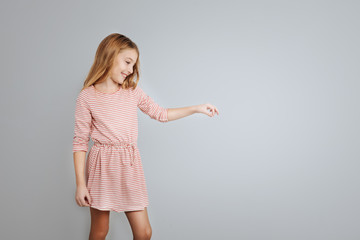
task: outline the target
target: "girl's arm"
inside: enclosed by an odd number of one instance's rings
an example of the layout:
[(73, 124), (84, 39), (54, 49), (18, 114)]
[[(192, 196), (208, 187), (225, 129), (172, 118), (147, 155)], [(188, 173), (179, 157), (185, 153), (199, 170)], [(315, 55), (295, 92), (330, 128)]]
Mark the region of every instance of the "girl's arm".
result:
[(136, 86), (135, 92), (137, 97), (137, 105), (139, 109), (153, 119), (162, 122), (166, 122), (168, 121), (167, 116), (167, 108), (165, 108), (161, 106), (157, 103), (149, 96), (144, 92), (140, 86)]
[(76, 178), (76, 183), (77, 187), (86, 187), (85, 177), (84, 172), (85, 168), (85, 164), (86, 152), (83, 151), (73, 152), (74, 165)]
[(78, 96), (76, 101), (75, 118), (75, 124), (73, 142), (73, 154), (75, 171), (76, 179), (76, 184), (79, 188), (79, 186), (86, 186), (84, 172), (86, 156), (86, 152), (88, 151), (88, 143), (90, 139), (89, 135), (90, 133), (91, 121), (92, 121), (91, 117), (91, 113), (88, 105), (86, 99), (88, 98), (83, 90)]
[(84, 170), (85, 170), (85, 166), (86, 152), (84, 151), (77, 151), (73, 153), (75, 172), (77, 189), (76, 187), (75, 199), (78, 205), (82, 207), (86, 206), (90, 206), (90, 205), (92, 201), (89, 194), (86, 184)]
[[(179, 108), (168, 108), (168, 114), (167, 112), (168, 120), (169, 121), (176, 120), (193, 114), (196, 113), (202, 113), (206, 114), (211, 117), (213, 117), (215, 114), (216, 112), (219, 116), (219, 112), (218, 109), (214, 106), (210, 104), (200, 104), (202, 105), (197, 105)], [(208, 111), (209, 109), (210, 111), (210, 112)]]
[(90, 206), (91, 202), (90, 196), (86, 186), (85, 173), (85, 169), (86, 153), (88, 150), (88, 143), (90, 139), (90, 132), (92, 120), (91, 112), (87, 100), (88, 98), (85, 91), (82, 91), (78, 96), (76, 101), (75, 120), (75, 124), (73, 142), (73, 152), (74, 164), (76, 179), (76, 192), (75, 197), (76, 201), (79, 206)]

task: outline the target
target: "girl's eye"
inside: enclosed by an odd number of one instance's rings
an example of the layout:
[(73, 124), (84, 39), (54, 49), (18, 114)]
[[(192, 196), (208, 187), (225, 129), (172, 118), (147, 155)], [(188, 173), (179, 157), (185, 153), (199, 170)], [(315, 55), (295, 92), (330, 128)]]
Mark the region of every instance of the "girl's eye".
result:
[(125, 62), (128, 64), (130, 64), (130, 62)]

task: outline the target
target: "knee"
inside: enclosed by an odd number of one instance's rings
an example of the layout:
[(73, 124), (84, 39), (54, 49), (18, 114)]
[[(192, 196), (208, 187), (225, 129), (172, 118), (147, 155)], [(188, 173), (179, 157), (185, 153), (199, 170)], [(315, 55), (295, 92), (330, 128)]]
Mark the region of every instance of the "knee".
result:
[(151, 227), (150, 227), (146, 229), (145, 232), (145, 236), (146, 238), (144, 239), (150, 240), (152, 235), (152, 231)]
[(148, 227), (142, 230), (142, 231), (135, 234), (134, 239), (137, 240), (150, 240), (152, 235), (152, 228), (150, 227)]
[(103, 230), (91, 231), (89, 238), (89, 240), (105, 240), (108, 233), (108, 229), (101, 229)]

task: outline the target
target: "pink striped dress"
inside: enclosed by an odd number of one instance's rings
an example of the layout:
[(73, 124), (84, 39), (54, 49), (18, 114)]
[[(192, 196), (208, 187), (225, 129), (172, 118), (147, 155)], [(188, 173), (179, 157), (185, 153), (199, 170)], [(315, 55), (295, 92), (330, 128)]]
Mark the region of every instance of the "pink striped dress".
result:
[(142, 210), (149, 205), (147, 190), (142, 163), (139, 150), (137, 146), (138, 128), (138, 124), (137, 107), (151, 118), (161, 122), (168, 122), (168, 117), (167, 113), (168, 108), (164, 108), (160, 106), (137, 85), (136, 89), (120, 89), (114, 93), (106, 93), (98, 91), (93, 85), (80, 91), (76, 101), (75, 120), (73, 143), (73, 152), (80, 151), (88, 151), (88, 143), (91, 138), (95, 142), (87, 156), (85, 176), (86, 176), (86, 183), (92, 202), (90, 206), (100, 210), (110, 210), (118, 212), (127, 211)]

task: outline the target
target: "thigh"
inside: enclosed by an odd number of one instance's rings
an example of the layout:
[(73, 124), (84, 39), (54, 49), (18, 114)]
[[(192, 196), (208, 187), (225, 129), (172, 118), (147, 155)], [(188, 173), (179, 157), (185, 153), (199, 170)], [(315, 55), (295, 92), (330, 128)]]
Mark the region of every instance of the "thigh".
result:
[(151, 226), (149, 220), (147, 209), (147, 207), (145, 207), (144, 210), (134, 211), (129, 211), (125, 212), (127, 218), (131, 226), (132, 231), (134, 235), (141, 235), (144, 233), (151, 233)]
[(107, 231), (109, 227), (109, 219), (110, 211), (106, 210), (105, 211), (96, 209), (91, 207), (88, 208), (90, 208), (91, 220), (91, 228), (94, 230), (103, 231)]

